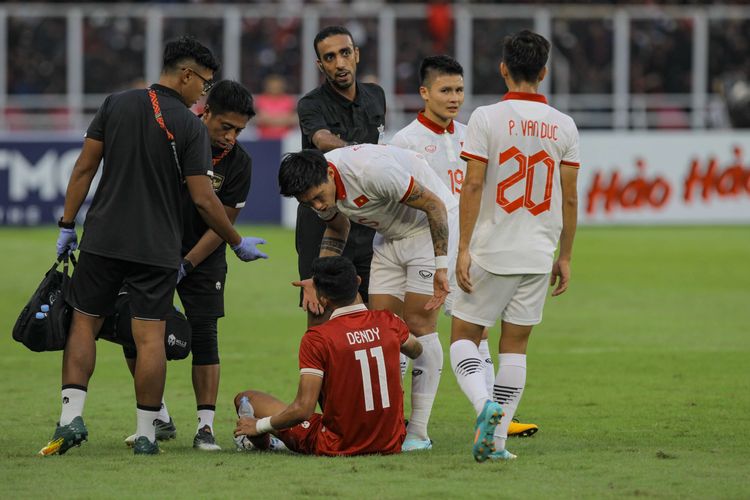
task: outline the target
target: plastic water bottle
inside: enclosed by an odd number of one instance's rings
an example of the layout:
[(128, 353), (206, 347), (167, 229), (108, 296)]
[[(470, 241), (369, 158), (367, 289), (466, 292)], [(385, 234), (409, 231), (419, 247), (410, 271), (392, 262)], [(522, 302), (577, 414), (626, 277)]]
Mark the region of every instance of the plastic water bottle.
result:
[(240, 404), (238, 409), (238, 413), (239, 417), (254, 417), (254, 409), (249, 401), (248, 396), (243, 396), (240, 401)]

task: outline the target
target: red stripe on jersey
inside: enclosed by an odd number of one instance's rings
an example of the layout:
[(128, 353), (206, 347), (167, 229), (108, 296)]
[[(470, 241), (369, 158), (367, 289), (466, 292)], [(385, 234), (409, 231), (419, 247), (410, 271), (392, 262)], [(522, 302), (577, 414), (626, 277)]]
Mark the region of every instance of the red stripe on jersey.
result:
[(521, 92), (509, 92), (504, 95), (502, 100), (524, 100), (538, 102), (542, 103), (547, 104), (547, 100), (545, 96), (541, 94)]
[(578, 168), (580, 167), (580, 163), (567, 161), (560, 161), (561, 165), (564, 165), (576, 168)]
[(487, 164), (488, 163), (488, 159), (462, 151), (459, 156), (465, 161), (474, 160)]
[(400, 201), (400, 203), (404, 203), (410, 195), (414, 187), (414, 180), (413, 176), (411, 177), (410, 178), (410, 182), (406, 192), (403, 196)]
[(336, 188), (336, 200), (342, 200), (346, 198), (346, 190), (339, 173), (336, 167), (332, 162), (328, 161), (328, 166), (332, 169), (334, 176), (334, 180)]

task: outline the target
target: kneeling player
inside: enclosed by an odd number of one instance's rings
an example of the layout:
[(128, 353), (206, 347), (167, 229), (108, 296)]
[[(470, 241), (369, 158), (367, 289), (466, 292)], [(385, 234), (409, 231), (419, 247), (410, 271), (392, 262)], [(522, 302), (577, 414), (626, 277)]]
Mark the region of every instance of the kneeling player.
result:
[[(236, 408), (244, 395), (249, 398), (256, 418), (244, 417), (238, 420), (235, 435), (252, 437), (270, 433), (281, 439), (290, 450), (305, 454), (336, 456), (380, 453), (389, 454), (400, 452), (406, 433), (403, 415), (403, 393), (400, 374), (399, 351), (413, 359), (421, 355), (422, 347), (401, 319), (388, 311), (370, 311), (363, 303), (357, 303), (357, 291), (360, 280), (352, 263), (343, 257), (324, 257), (316, 260), (313, 265), (313, 280), (320, 304), (332, 312), (329, 321), (309, 329), (302, 338), (299, 353), (300, 380), (296, 398), (289, 406), (269, 394), (248, 390), (235, 396)], [(323, 414), (313, 413), (319, 400)]]

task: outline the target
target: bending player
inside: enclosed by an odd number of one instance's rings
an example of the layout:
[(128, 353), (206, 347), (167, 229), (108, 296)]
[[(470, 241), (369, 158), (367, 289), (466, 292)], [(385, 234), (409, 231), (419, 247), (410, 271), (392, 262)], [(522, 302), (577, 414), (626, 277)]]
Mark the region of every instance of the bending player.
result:
[[(350, 220), (372, 227), (377, 233), (374, 241), (369, 290), (369, 304), (372, 309), (386, 309), (402, 317), (422, 345), (423, 353), (414, 363), (414, 368), (422, 373), (412, 381), (412, 412), (404, 450), (430, 449), (432, 445), (427, 432), (427, 425), (439, 383), (443, 360), (443, 351), (436, 332), (438, 312), (449, 292), (449, 256), (455, 255), (455, 231), (450, 241), (449, 220), (457, 221), (457, 201), (425, 161), (422, 155), (393, 146), (363, 144), (334, 150), (324, 155), (313, 149), (287, 155), (282, 162), (279, 175), (282, 196), (295, 196), (298, 201), (313, 208), (326, 222), (326, 229), (320, 245), (320, 256), (341, 254), (346, 241)], [(303, 297), (303, 306), (317, 314), (321, 312), (312, 293), (308, 290)]]
[[(420, 65), (420, 83), (419, 92), (424, 102), (424, 110), (419, 113), (416, 119), (395, 134), (390, 143), (397, 146), (423, 154), (431, 167), (458, 200), (460, 195), (466, 165), (459, 155), (465, 139), (466, 125), (455, 120), (464, 101), (463, 69), (458, 61), (447, 55), (427, 56)], [(495, 378), (495, 372), (488, 344), (489, 329), (485, 327), (479, 346), (480, 357), (484, 362), (479, 365), (472, 365), (471, 370), (481, 370), (484, 375), (488, 393), (492, 395)], [(508, 429), (508, 436), (526, 437), (533, 435), (538, 429), (537, 425), (512, 421)], [(420, 370), (414, 369), (412, 373), (412, 386), (421, 374)], [(450, 295), (446, 301), (446, 313), (450, 315), (452, 300)], [(407, 361), (402, 355), (402, 373), (406, 371)], [(457, 233), (459, 228), (453, 226), (451, 230)]]
[[(506, 412), (497, 428), (479, 421), (473, 453), (476, 460), (516, 458), (504, 448), (508, 427), (521, 398), (526, 381), (526, 349), (532, 326), (541, 322), (547, 286), (557, 284), (552, 296), (563, 294), (568, 286), (577, 214), (577, 174), (579, 166), (578, 131), (572, 119), (548, 105), (544, 96), (538, 93), (538, 87), (545, 75), (550, 43), (540, 35), (525, 30), (504, 39), (500, 71), (509, 90), (502, 102), (477, 108), (471, 115), (461, 156), (468, 162), (460, 200), (460, 239), (455, 276), (460, 287), (454, 299), (450, 358), (459, 385), (479, 415), (490, 402), (482, 374), (468, 369), (481, 361), (477, 347), (484, 329), (502, 318), (498, 374), (495, 380), (493, 398)], [(553, 259), (559, 241), (559, 256)]]
[[(238, 420), (234, 435), (251, 437), (274, 434), (291, 450), (302, 454), (329, 455), (391, 454), (400, 452), (406, 431), (403, 416), (403, 399), (399, 362), (399, 351), (415, 359), (423, 349), (400, 318), (388, 311), (371, 311), (356, 298), (360, 281), (353, 263), (344, 257), (326, 257), (315, 260), (312, 267), (314, 285), (319, 303), (324, 309), (332, 311), (329, 321), (309, 329), (302, 338), (299, 353), (300, 379), (296, 399), (289, 406), (269, 394), (248, 390), (235, 396), (235, 406), (239, 409), (241, 397), (247, 396), (256, 417), (243, 417)], [(313, 413), (319, 400), (323, 413)]]

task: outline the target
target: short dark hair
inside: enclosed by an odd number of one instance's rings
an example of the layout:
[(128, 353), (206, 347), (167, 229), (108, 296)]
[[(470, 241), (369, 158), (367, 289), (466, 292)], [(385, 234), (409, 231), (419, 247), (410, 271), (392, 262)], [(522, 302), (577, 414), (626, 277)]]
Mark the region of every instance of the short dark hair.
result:
[(503, 61), (507, 67), (510, 74), (514, 81), (534, 83), (538, 81), (539, 74), (545, 66), (549, 57), (550, 43), (542, 36), (528, 30), (523, 30), (515, 34), (505, 37), (503, 41)]
[(207, 97), (206, 105), (210, 112), (216, 114), (222, 114), (232, 112), (247, 116), (251, 118), (255, 116), (254, 103), (253, 98), (249, 90), (239, 83), (231, 80), (223, 80), (214, 85)]
[(352, 42), (352, 44), (356, 46), (352, 35), (348, 29), (342, 26), (328, 26), (324, 28), (315, 36), (314, 41), (314, 47), (317, 57), (320, 58), (320, 55), (318, 51), (318, 44), (323, 40), (329, 37), (337, 35), (345, 35), (349, 37)]
[(463, 69), (459, 62), (453, 58), (447, 55), (426, 56), (422, 61), (419, 70), (420, 82), (420, 86), (424, 86), (427, 79), (437, 75), (458, 75), (463, 76)]
[(340, 256), (329, 256), (315, 259), (312, 264), (312, 268), (313, 282), (319, 294), (325, 297), (336, 307), (342, 307), (352, 304), (356, 298), (359, 286), (356, 269), (352, 261), (347, 258)]
[(303, 194), (310, 189), (325, 183), (328, 178), (328, 168), (327, 161), (322, 152), (316, 149), (305, 149), (298, 152), (286, 154), (283, 158), (279, 170), (278, 179), (281, 195), (288, 197), (296, 197)]
[(179, 66), (187, 60), (191, 60), (200, 65), (214, 72), (219, 70), (220, 64), (213, 54), (210, 49), (205, 46), (192, 36), (183, 36), (175, 40), (168, 42), (165, 47), (163, 57), (163, 71), (179, 69)]

